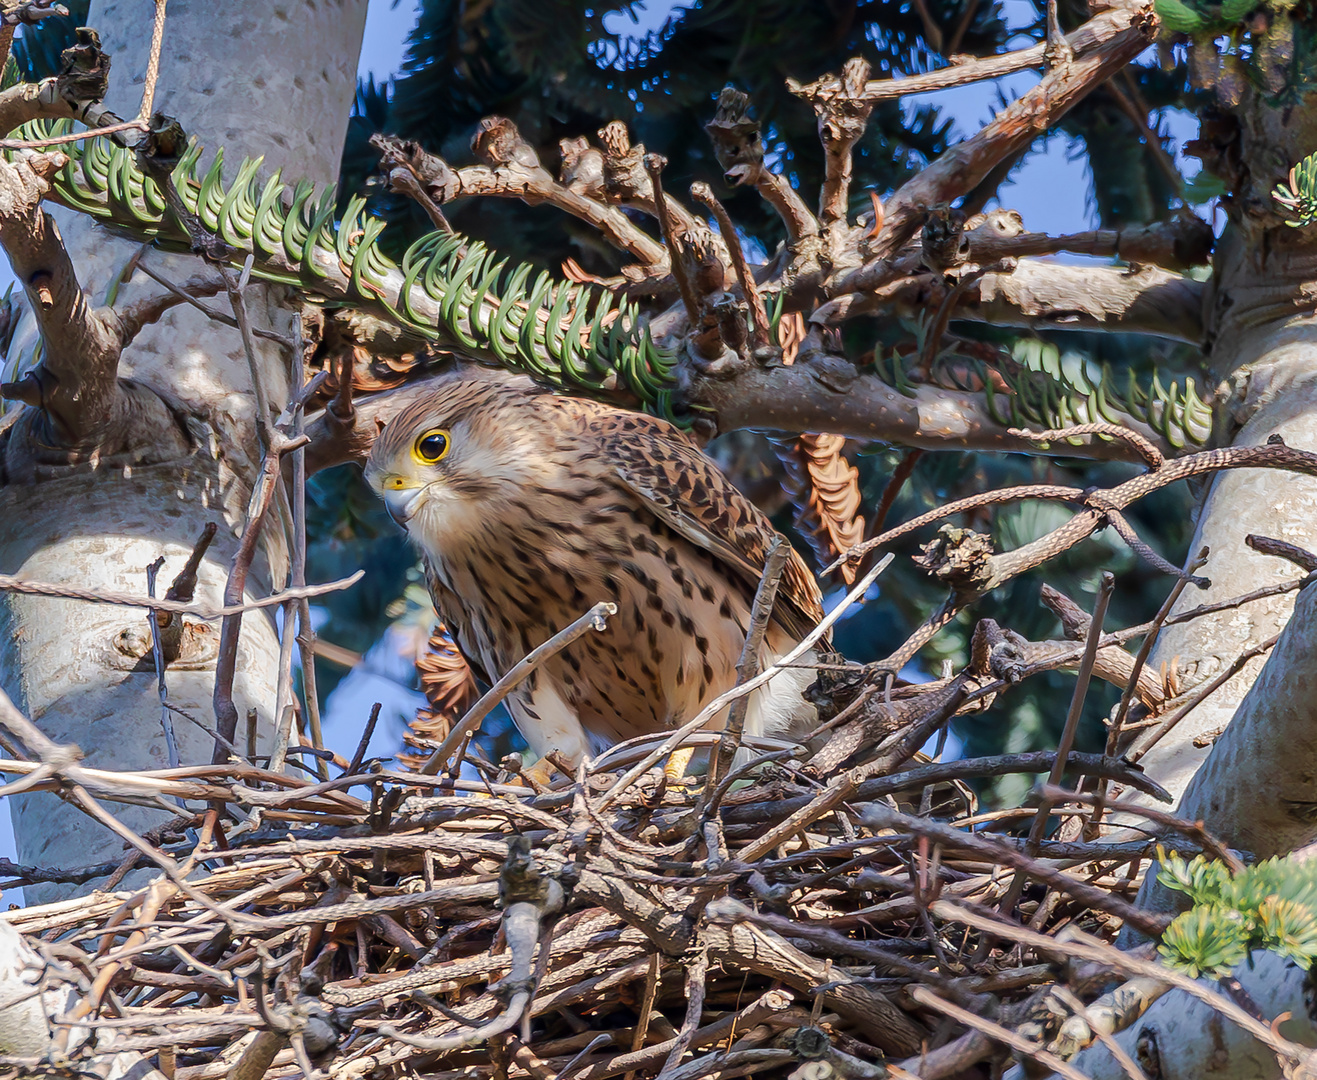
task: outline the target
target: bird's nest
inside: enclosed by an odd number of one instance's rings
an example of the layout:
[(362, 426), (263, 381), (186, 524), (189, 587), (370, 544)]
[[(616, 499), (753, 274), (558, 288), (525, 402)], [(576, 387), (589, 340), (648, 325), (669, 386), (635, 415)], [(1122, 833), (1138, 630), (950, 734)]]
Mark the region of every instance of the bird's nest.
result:
[[(379, 771), (314, 784), (238, 763), (127, 776), (68, 765), (65, 778), (94, 805), (102, 798), (175, 799), (210, 808), (131, 843), (119, 871), (156, 867), (154, 882), (7, 913), (6, 922), (24, 935), (7, 967), (44, 989), (48, 1021), (28, 1055), (5, 1059), (6, 1072), (99, 1070), (125, 1059), (180, 1080), (302, 1075), (550, 1078), (882, 1075), (880, 1061), (922, 1076), (946, 1076), (998, 1050), (970, 1027), (1008, 1026), (1039, 1049), (1056, 1035), (1037, 1007), (1056, 983), (1091, 999), (1114, 969), (1062, 960), (1108, 939), (1122, 921), (1158, 928), (1126, 902), (1147, 844), (1015, 839), (966, 828), (1000, 815), (977, 815), (964, 781), (991, 774), (1049, 772), (1054, 753), (937, 763), (891, 750), (899, 731), (822, 772), (774, 752), (751, 781), (671, 781), (642, 754), (630, 772), (584, 768), (570, 787), (536, 794), (521, 786)], [(973, 692), (964, 676), (930, 688), (901, 688), (869, 698), (888, 711), (911, 700), (949, 716), (948, 701)], [(1111, 758), (1070, 754), (1069, 771), (1157, 793), (1136, 769)], [(106, 872), (107, 866), (44, 876), (69, 882)]]

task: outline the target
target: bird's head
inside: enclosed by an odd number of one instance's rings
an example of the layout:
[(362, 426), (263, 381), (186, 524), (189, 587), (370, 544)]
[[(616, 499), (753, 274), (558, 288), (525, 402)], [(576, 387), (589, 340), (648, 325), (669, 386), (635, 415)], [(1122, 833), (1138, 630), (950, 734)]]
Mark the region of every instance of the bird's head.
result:
[(426, 395), (401, 410), (382, 430), (374, 444), (365, 469), (366, 480), (383, 499), (391, 518), (418, 538), (449, 539), (468, 530), (533, 479), (534, 462), (544, 456), (533, 451), (534, 430), (519, 413), (515, 397), (484, 381), (465, 383), (457, 381)]

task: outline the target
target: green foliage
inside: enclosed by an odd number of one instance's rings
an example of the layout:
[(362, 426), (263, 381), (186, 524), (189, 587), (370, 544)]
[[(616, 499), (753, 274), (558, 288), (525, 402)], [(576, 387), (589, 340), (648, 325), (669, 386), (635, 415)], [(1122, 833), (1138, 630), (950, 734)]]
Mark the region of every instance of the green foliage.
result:
[(1273, 192), (1273, 198), (1287, 211), (1293, 215), (1286, 223), (1293, 227), (1304, 227), (1317, 221), (1317, 152), (1305, 158), (1292, 168), (1286, 184), (1277, 185)]
[(1189, 34), (1206, 34), (1219, 33), (1233, 29), (1255, 10), (1264, 7), (1275, 12), (1285, 12), (1294, 6), (1292, 0), (1282, 0), (1272, 3), (1264, 3), (1259, 0), (1224, 0), (1220, 3), (1209, 3), (1202, 0), (1155, 0), (1155, 10), (1165, 28), (1173, 32)]
[(1190, 898), (1195, 907), (1177, 917), (1164, 934), (1159, 952), (1169, 965), (1190, 975), (1225, 975), (1245, 959), (1252, 949), (1266, 949), (1279, 953), (1306, 971), (1317, 957), (1317, 866), (1276, 857), (1232, 873), (1224, 864), (1198, 856), (1187, 862), (1176, 854), (1159, 851), (1159, 883)]

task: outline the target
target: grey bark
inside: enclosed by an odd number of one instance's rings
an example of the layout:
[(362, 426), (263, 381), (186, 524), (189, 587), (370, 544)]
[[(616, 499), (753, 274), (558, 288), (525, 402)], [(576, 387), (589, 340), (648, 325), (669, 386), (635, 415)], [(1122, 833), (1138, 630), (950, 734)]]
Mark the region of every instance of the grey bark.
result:
[[(1111, 1037), (1148, 1075), (1168, 1080), (1195, 1080), (1209, 1076), (1217, 1080), (1279, 1080), (1284, 1074), (1274, 1054), (1250, 1035), (1199, 1000), (1175, 989), (1158, 999), (1135, 1024)], [(1251, 964), (1240, 965), (1235, 974), (1265, 1019), (1289, 1013), (1289, 1018), (1277, 1026), (1281, 1036), (1306, 1045), (1317, 1043), (1317, 1031), (1311, 1011), (1311, 989), (1306, 973), (1273, 952), (1256, 952)], [(1094, 1080), (1124, 1080), (1129, 1075), (1105, 1046), (1097, 1042), (1071, 1060), (1075, 1069)]]
[[(141, 334), (124, 354), (119, 372), (180, 402), (194, 450), (182, 457), (165, 449), (177, 436), (144, 431), (136, 459), (43, 469), (0, 486), (0, 570), (30, 578), (144, 592), (146, 565), (163, 554), (162, 593), (209, 519), (221, 523), (218, 537), (200, 568), (197, 598), (218, 604), (259, 458), (251, 384), (239, 334), (180, 307)], [(230, 172), (244, 154), (265, 155), (265, 168), (325, 183), (335, 182), (352, 99), (366, 0), (250, 0), (221, 9), (198, 0), (174, 0), (169, 6), (155, 108), (175, 116), (211, 151), (223, 146)], [(142, 611), (7, 593), (0, 600), (0, 687), (56, 741), (79, 744), (91, 764), (105, 768), (160, 768), (166, 761), (147, 625)], [(49, 794), (15, 798), (14, 816), (19, 855), (24, 862), (76, 866), (114, 857), (119, 841)], [(114, 61), (107, 106), (130, 118), (139, 110), (154, 7), (152, 0), (107, 0), (93, 4), (89, 18)], [(252, 706), (267, 727), (274, 708), (278, 641), (267, 615), (247, 615), (244, 622), (235, 693), (241, 716)], [(171, 701), (213, 727), (211, 704), (218, 627), (201, 625), (189, 633), (190, 647), (167, 674)], [(137, 247), (66, 213), (60, 220), (84, 288), (97, 297)], [(282, 584), (286, 561), (276, 518), (265, 535), (273, 540), (247, 583), (252, 595)], [(246, 294), (253, 324), (282, 330), (288, 323), (283, 290), (256, 285)], [(258, 340), (256, 356), (273, 409), (288, 396), (287, 356)], [(194, 725), (175, 719), (182, 761), (208, 762), (213, 740)], [(149, 252), (144, 259), (179, 283), (202, 269), (196, 259)], [(122, 817), (140, 831), (165, 820), (164, 813), (129, 807)], [(119, 294), (122, 303), (155, 293), (158, 288), (141, 275)], [(51, 886), (30, 888), (30, 899), (51, 900), (69, 890)], [(33, 344), (31, 329), (17, 339), (7, 369)]]
[[(1183, 720), (1142, 762), (1149, 773), (1181, 799), (1180, 813), (1204, 823), (1228, 844), (1263, 856), (1286, 852), (1317, 836), (1317, 818), (1302, 809), (1317, 804), (1317, 741), (1312, 736), (1317, 709), (1317, 659), (1311, 647), (1313, 598), (1301, 597), (1296, 618), (1294, 592), (1169, 629), (1159, 640), (1149, 666), (1176, 665), (1181, 687), (1191, 687), (1220, 673), (1243, 651), (1285, 631), (1269, 659), (1256, 658)], [(1317, 129), (1311, 109), (1276, 108), (1250, 95), (1238, 109), (1240, 175), (1226, 177), (1234, 189), (1231, 226), (1217, 246), (1208, 315), (1210, 354), (1235, 431), (1234, 444), (1258, 444), (1277, 434), (1294, 447), (1317, 450), (1317, 329), (1311, 315), (1317, 291), (1317, 242), (1311, 228), (1293, 229), (1279, 216), (1271, 192), (1296, 161), (1317, 148)], [(1303, 574), (1295, 565), (1251, 550), (1243, 542), (1249, 532), (1277, 538), (1317, 551), (1317, 479), (1241, 469), (1218, 475), (1203, 501), (1191, 554), (1208, 545), (1212, 555), (1202, 571), (1213, 583), (1207, 592), (1188, 589), (1179, 608), (1241, 595)], [(1153, 900), (1154, 886), (1145, 884), (1143, 901)]]

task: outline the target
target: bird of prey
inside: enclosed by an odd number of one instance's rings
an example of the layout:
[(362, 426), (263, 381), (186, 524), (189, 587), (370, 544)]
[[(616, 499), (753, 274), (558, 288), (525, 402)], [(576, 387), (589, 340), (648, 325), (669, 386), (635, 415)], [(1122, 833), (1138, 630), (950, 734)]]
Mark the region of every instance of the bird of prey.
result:
[[(509, 711), (533, 751), (542, 757), (555, 750), (572, 765), (616, 742), (680, 726), (734, 684), (754, 598), (775, 533), (769, 521), (680, 430), (662, 419), (543, 390), (527, 378), (462, 368), (402, 409), (378, 434), (365, 477), (423, 553), (435, 606), (478, 677), (491, 684), (535, 648), (604, 599), (618, 605), (605, 630), (579, 639), (533, 672), (508, 698)], [(822, 617), (819, 585), (795, 551), (789, 553), (759, 663), (765, 667), (794, 646)], [(798, 734), (816, 715), (801, 695), (814, 673), (792, 667), (750, 695), (745, 734)]]

